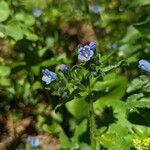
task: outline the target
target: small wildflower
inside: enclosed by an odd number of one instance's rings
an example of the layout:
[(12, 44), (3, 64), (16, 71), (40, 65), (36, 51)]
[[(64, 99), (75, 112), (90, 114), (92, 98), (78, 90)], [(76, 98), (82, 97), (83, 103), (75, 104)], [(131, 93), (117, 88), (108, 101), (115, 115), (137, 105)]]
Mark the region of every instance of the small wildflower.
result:
[(98, 14), (100, 11), (101, 10), (99, 5), (97, 4), (95, 4), (90, 7), (91, 12), (96, 13), (94, 14)]
[(42, 81), (46, 82), (46, 84), (49, 84), (53, 81), (57, 79), (57, 74), (53, 72), (48, 70), (49, 69), (42, 69), (43, 77), (42, 76)]
[(95, 51), (96, 49), (96, 43), (95, 42), (91, 42), (90, 41), (89, 46), (92, 51)]
[(60, 70), (64, 73), (68, 71), (68, 69), (67, 65), (63, 64), (60, 65)]
[(146, 61), (148, 60), (143, 60), (143, 59), (139, 61), (139, 63), (138, 67), (143, 70), (146, 71), (150, 72), (150, 62)]
[(38, 140), (36, 137), (32, 136), (28, 136), (27, 140), (31, 145), (34, 149), (35, 148), (39, 146), (40, 144), (39, 138)]
[(83, 47), (82, 46), (78, 48), (78, 52), (79, 56), (78, 54), (78, 59), (82, 61), (86, 61), (85, 62), (90, 60), (94, 53), (93, 50), (91, 50), (90, 46), (86, 45)]
[(33, 10), (33, 16), (38, 18), (39, 17), (41, 16), (42, 12), (43, 11), (39, 8), (37, 8)]

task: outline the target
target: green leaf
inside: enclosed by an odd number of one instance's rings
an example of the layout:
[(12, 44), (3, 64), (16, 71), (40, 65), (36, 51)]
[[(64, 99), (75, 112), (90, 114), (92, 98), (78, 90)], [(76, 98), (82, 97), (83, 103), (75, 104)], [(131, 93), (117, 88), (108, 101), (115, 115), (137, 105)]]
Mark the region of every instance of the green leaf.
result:
[(35, 18), (31, 15), (28, 14), (24, 12), (19, 12), (21, 13), (17, 13), (14, 17), (16, 20), (24, 22), (24, 23), (26, 26), (30, 26), (34, 25), (35, 21)]
[(142, 89), (142, 91), (149, 93), (150, 93), (150, 83), (147, 83)]
[(127, 30), (127, 32), (125, 36), (122, 40), (123, 43), (133, 43), (141, 37), (141, 35), (139, 31), (133, 26), (129, 26)]
[(2, 77), (1, 79), (0, 77), (0, 85), (3, 86), (10, 86), (11, 84), (10, 80), (11, 79)]
[(31, 88), (33, 91), (37, 90), (42, 88), (42, 86), (41, 82), (38, 81), (34, 82), (34, 83)]
[(128, 43), (124, 44), (118, 49), (120, 50), (119, 54), (120, 56), (124, 56), (125, 58), (131, 56), (142, 48), (141, 44), (135, 43), (137, 44), (133, 44)]
[(16, 40), (21, 40), (23, 37), (24, 36), (23, 31), (21, 27), (21, 25), (18, 21), (14, 20), (9, 21), (8, 23), (5, 27), (5, 31), (6, 35), (7, 35), (15, 39)]
[(150, 3), (150, 1), (148, 0), (134, 0), (131, 2), (131, 6), (136, 7), (140, 6), (149, 5)]
[(86, 133), (87, 127), (87, 119), (84, 119), (80, 124), (76, 126), (73, 138), (72, 140), (78, 141), (79, 136), (81, 136), (85, 131)]
[[(106, 80), (102, 82), (101, 81), (97, 81), (94, 85), (93, 84), (92, 91), (100, 91), (104, 90), (109, 92), (110, 91), (110, 95), (114, 93), (114, 94), (113, 98), (114, 96), (119, 98), (116, 99), (120, 99), (123, 95), (125, 91), (127, 83), (127, 79), (124, 77), (116, 77), (118, 78)], [(109, 94), (105, 95), (108, 96)]]
[(70, 142), (68, 138), (64, 132), (65, 131), (61, 131), (59, 135), (60, 143), (62, 149), (68, 149), (70, 146)]
[(102, 56), (99, 55), (99, 60), (100, 64), (102, 64), (108, 61), (109, 58), (113, 56), (112, 55), (116, 53), (115, 49), (114, 51), (112, 51)]
[(132, 131), (133, 129), (134, 133), (140, 137), (142, 137), (142, 138), (150, 135), (150, 128), (145, 126), (138, 125), (134, 125), (133, 127), (132, 125)]
[(142, 22), (140, 22), (134, 25), (135, 28), (139, 31), (142, 36), (143, 37), (149, 39), (150, 39), (150, 29), (149, 31), (150, 27), (150, 17), (148, 17)]
[(10, 68), (6, 66), (0, 66), (0, 77), (3, 77), (1, 76), (5, 77), (9, 75), (10, 73)]
[(110, 86), (108, 83), (108, 87), (112, 86), (113, 87), (114, 85), (114, 89), (109, 92), (105, 95), (98, 98), (97, 101), (94, 102), (94, 106), (95, 112), (97, 115), (100, 115), (102, 110), (102, 108), (107, 107), (112, 107), (116, 110), (113, 111), (117, 111), (117, 119), (120, 119), (121, 122), (125, 122), (126, 118), (125, 120), (125, 114), (127, 107), (125, 103), (121, 101), (120, 101), (123, 96), (125, 93), (127, 85), (127, 81), (126, 77), (121, 77), (121, 78), (116, 77), (116, 79), (114, 79), (113, 78), (112, 83), (110, 79)]
[(26, 39), (27, 39), (31, 41), (37, 41), (38, 40), (38, 36), (30, 31), (26, 31), (24, 32)]
[(3, 1), (1, 1), (0, 4), (0, 22), (2, 22), (6, 20), (9, 16), (10, 12), (9, 7), (7, 2)]
[(80, 150), (91, 150), (91, 147), (89, 145), (85, 143), (82, 143), (78, 146), (80, 146)]
[(75, 98), (75, 99), (71, 101), (66, 103), (66, 107), (67, 109), (74, 117), (79, 118), (83, 117), (88, 115), (88, 105), (85, 101), (84, 98)]
[(98, 141), (105, 147), (112, 150), (130, 150), (130, 148), (127, 144), (124, 138), (122, 137), (120, 137), (115, 134), (106, 134), (102, 135), (102, 136), (97, 138)]
[(105, 72), (105, 73), (117, 68), (123, 65), (127, 65), (127, 62), (124, 60), (121, 61), (117, 63), (118, 64), (108, 66), (104, 68), (102, 68), (102, 71)]
[(140, 89), (149, 81), (145, 78), (146, 79), (142, 78), (135, 78), (129, 85), (128, 89), (127, 87), (127, 92), (130, 93)]
[(74, 134), (72, 138), (71, 139), (70, 145), (70, 149), (74, 150), (75, 149), (80, 149), (80, 145), (79, 141), (80, 141), (79, 137), (85, 132), (86, 132), (87, 128), (87, 119), (85, 119), (78, 125), (76, 125)]
[(130, 96), (127, 98), (127, 102), (134, 101), (135, 101), (143, 97), (145, 95), (142, 93), (137, 93), (139, 94), (134, 94)]
[(135, 101), (131, 101), (127, 103), (130, 109), (131, 108), (150, 108), (150, 98), (142, 98), (142, 99)]

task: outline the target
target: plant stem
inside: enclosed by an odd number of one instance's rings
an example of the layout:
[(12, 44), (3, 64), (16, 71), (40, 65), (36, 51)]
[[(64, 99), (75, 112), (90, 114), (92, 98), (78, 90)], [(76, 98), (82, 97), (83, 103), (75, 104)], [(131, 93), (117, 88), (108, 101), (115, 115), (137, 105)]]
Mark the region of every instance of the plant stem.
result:
[(91, 100), (89, 104), (89, 112), (90, 126), (90, 131), (91, 145), (91, 150), (96, 150), (96, 144), (95, 135), (96, 131), (95, 122), (94, 110), (93, 105), (93, 101)]
[[(91, 150), (96, 150), (96, 142), (95, 137), (96, 133), (95, 118), (94, 112), (93, 101), (90, 95), (89, 108), (89, 116), (90, 128), (90, 132), (91, 146)], [(91, 96), (91, 88), (89, 84), (89, 93)]]
[(88, 88), (89, 100), (88, 107), (89, 105), (89, 114), (88, 115), (90, 127), (90, 134), (91, 146), (91, 150), (96, 150), (96, 136), (95, 138), (96, 134), (96, 130), (95, 119), (94, 109), (93, 105), (93, 101), (91, 87), (90, 78), (90, 74), (88, 74), (87, 79)]

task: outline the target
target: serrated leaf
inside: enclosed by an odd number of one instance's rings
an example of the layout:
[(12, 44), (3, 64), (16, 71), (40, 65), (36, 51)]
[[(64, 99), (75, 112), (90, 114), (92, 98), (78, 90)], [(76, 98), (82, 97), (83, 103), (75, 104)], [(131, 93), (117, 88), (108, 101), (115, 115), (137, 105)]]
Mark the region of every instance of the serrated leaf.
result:
[(127, 62), (124, 60), (121, 61), (117, 63), (118, 64), (108, 66), (104, 68), (102, 68), (102, 71), (105, 72), (105, 73), (117, 68), (123, 65), (127, 65)]
[(150, 93), (150, 83), (149, 83), (145, 85), (144, 86), (142, 89), (142, 91), (149, 93)]
[(142, 93), (137, 93), (139, 94), (134, 94), (130, 96), (127, 98), (127, 102), (134, 101), (135, 101), (143, 97), (145, 95)]
[(140, 89), (140, 87), (141, 89), (144, 84), (144, 82), (139, 78), (135, 78), (129, 85), (129, 87), (127, 89), (127, 93), (131, 93), (132, 92)]
[(143, 98), (141, 99), (136, 101), (132, 101), (127, 103), (130, 108), (150, 108), (150, 98)]

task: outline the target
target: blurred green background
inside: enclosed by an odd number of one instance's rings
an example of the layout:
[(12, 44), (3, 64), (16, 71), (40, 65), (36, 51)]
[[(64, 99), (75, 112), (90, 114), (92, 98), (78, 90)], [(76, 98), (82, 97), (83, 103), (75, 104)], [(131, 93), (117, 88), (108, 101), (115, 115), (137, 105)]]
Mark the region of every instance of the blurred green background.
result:
[[(109, 74), (106, 79), (108, 85), (118, 87), (106, 96), (101, 97), (95, 104), (95, 112), (100, 122), (100, 130), (104, 130), (109, 126), (109, 135), (114, 131), (118, 135), (114, 136), (109, 137), (108, 133), (100, 142), (102, 149), (127, 150), (130, 148), (139, 150), (137, 144), (133, 139), (139, 138), (138, 140), (150, 137), (150, 132), (148, 128), (150, 124), (149, 112), (150, 104), (150, 90), (149, 77), (143, 77), (139, 78), (140, 75), (146, 73), (141, 72), (137, 66), (140, 59), (150, 59), (150, 0), (55, 0), (0, 0), (0, 149), (4, 150), (8, 148), (21, 150), (26, 149), (32, 149), (31, 145), (27, 142), (26, 138), (30, 135), (34, 136), (40, 140), (40, 146), (34, 149), (54, 150), (61, 149), (77, 149), (86, 150), (90, 149), (89, 143), (88, 130), (86, 115), (86, 104), (82, 100), (68, 103), (63, 106), (57, 114), (54, 109), (59, 102), (59, 98), (52, 95), (41, 81), (42, 76), (41, 71), (42, 68), (49, 68), (58, 71), (60, 64), (64, 63), (71, 67), (78, 62), (76, 52), (78, 44), (85, 44), (94, 40), (97, 44), (97, 51), (102, 56), (114, 52), (114, 53), (107, 63), (109, 65), (126, 58), (129, 65), (128, 67), (120, 68), (116, 71)], [(135, 110), (134, 113), (127, 117), (128, 110), (127, 101), (128, 97), (135, 100), (142, 98), (148, 102), (144, 103), (130, 105), (132, 111), (136, 106), (142, 109)], [(113, 145), (113, 141), (121, 143), (118, 137), (126, 137), (121, 146)], [(113, 124), (115, 118), (119, 121)], [(140, 125), (140, 130), (137, 126)]]

